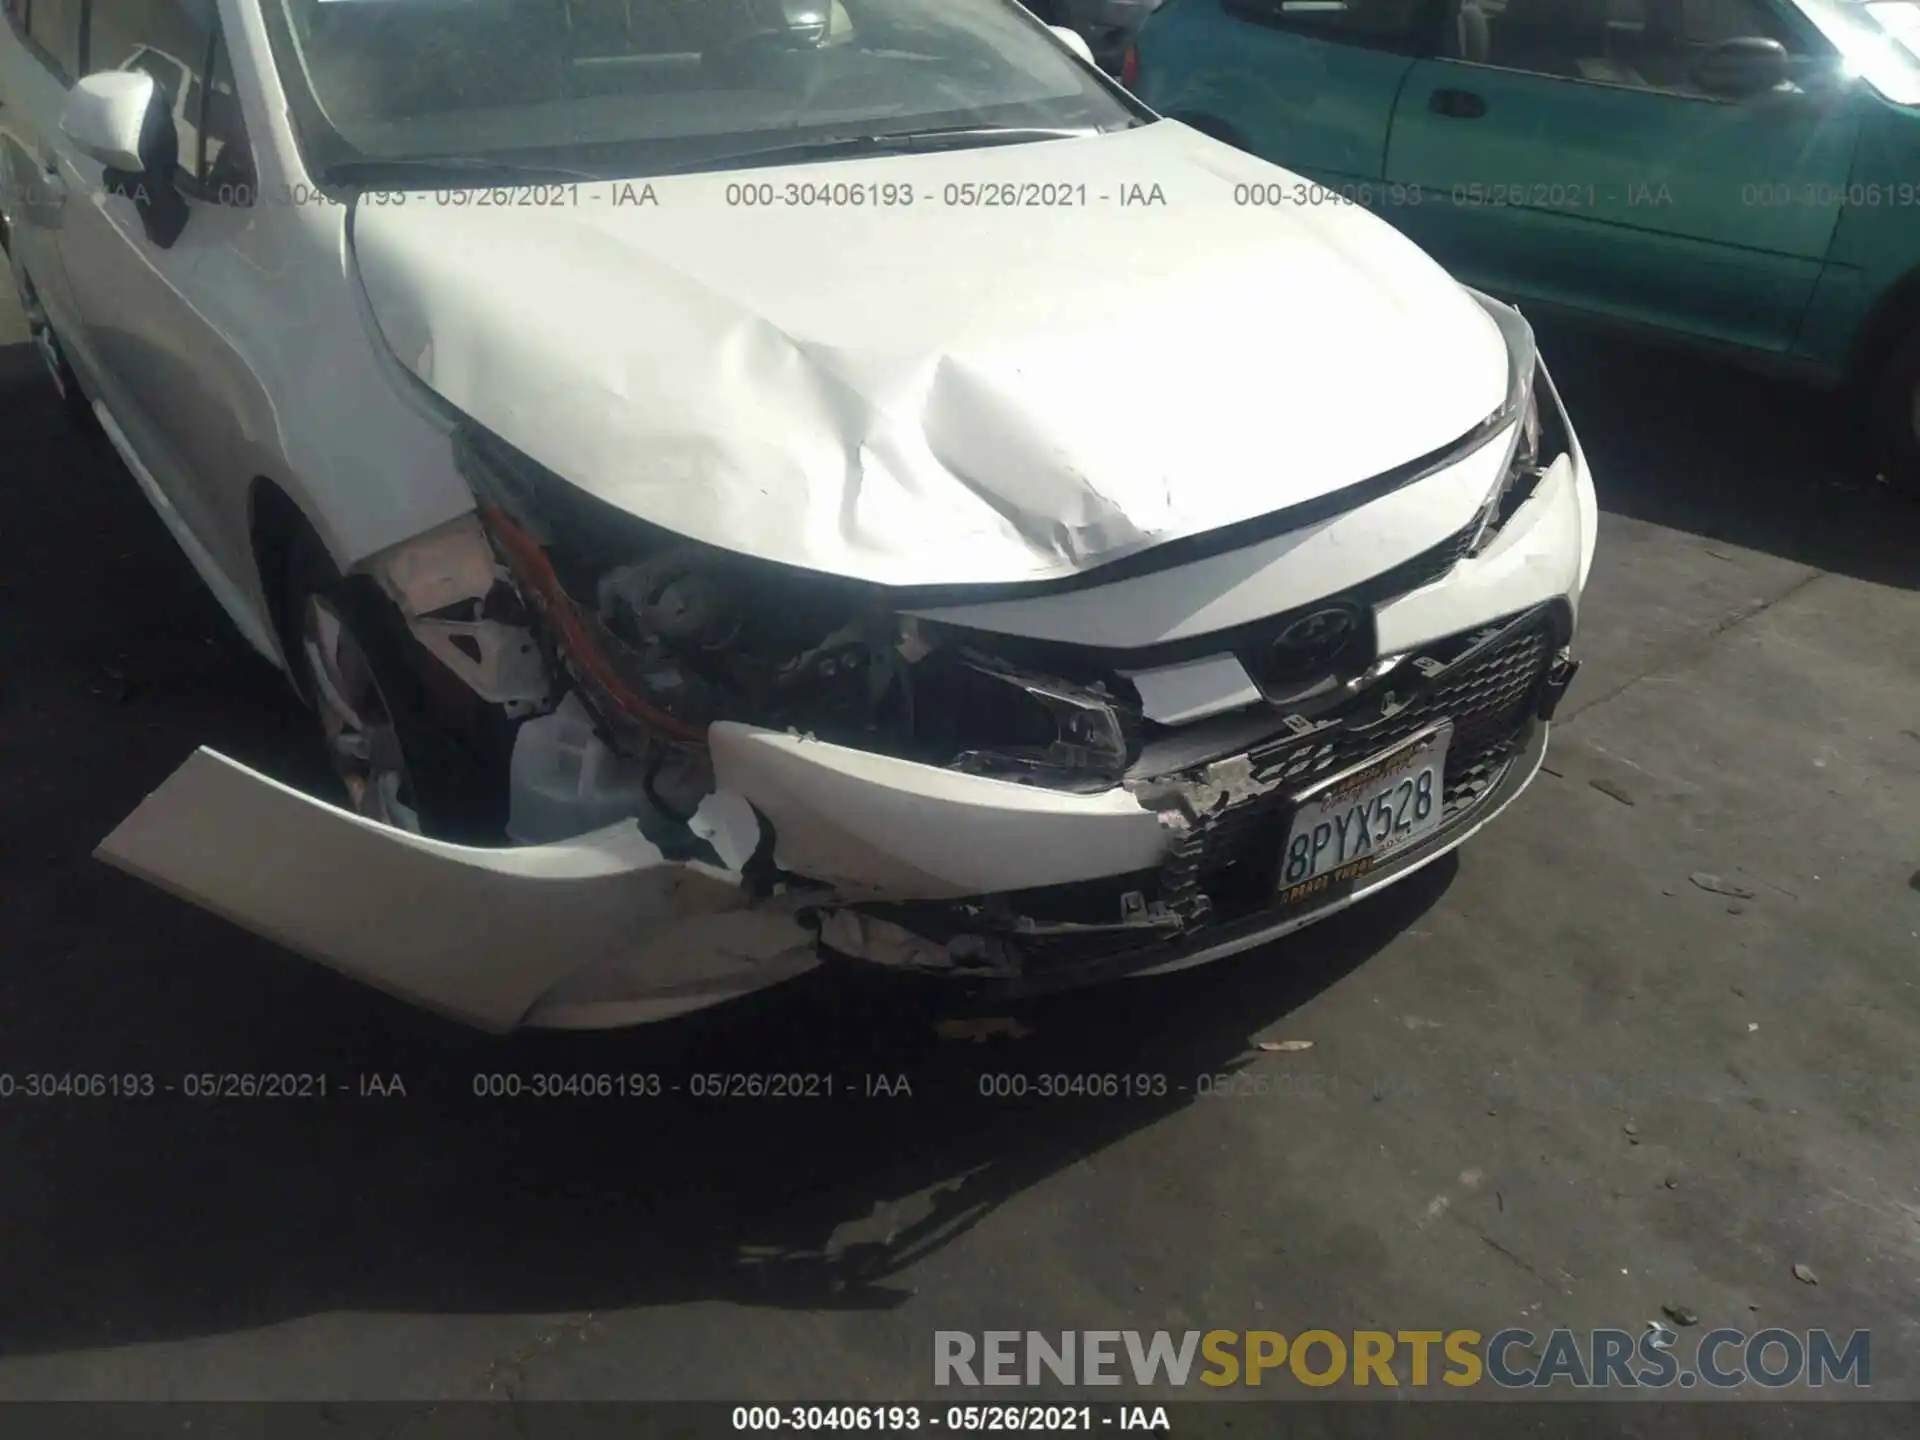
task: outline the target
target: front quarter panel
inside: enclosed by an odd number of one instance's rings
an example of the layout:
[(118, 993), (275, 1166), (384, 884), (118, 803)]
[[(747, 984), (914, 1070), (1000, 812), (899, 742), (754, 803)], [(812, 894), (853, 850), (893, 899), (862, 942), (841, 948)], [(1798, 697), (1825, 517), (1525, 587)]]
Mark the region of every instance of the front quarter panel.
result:
[(346, 207), (318, 191), (304, 168), (258, 6), (226, 0), (221, 9), (258, 174), (254, 205), (224, 216), (212, 211), (195, 216), (230, 222), (192, 276), (197, 342), (218, 393), (210, 397), (229, 415), (229, 443), (199, 482), (207, 488), (219, 535), (262, 617), (268, 612), (251, 549), (251, 507), (257, 481), (268, 480), (293, 500), (344, 573), (387, 549), (472, 511), (474, 497), (454, 467), (448, 427), (398, 383), (380, 353), (352, 264)]

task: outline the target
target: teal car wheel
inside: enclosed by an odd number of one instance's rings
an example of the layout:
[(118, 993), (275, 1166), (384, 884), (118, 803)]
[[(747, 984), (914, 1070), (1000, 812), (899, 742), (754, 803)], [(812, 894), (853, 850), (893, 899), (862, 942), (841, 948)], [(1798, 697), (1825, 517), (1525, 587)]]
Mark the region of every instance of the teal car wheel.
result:
[(1876, 425), (1890, 482), (1910, 497), (1920, 498), (1920, 330), (1916, 330), (1903, 344), (1885, 370), (1875, 399)]

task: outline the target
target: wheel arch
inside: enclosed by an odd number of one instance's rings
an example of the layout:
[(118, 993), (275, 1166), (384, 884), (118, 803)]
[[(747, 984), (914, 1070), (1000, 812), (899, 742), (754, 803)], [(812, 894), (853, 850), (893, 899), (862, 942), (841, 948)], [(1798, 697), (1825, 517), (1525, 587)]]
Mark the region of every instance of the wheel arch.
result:
[(250, 542), (256, 573), (274, 637), (281, 649), (281, 663), (298, 690), (299, 682), (292, 661), (294, 640), (287, 608), (287, 591), (293, 557), (304, 540), (330, 554), (319, 529), (287, 490), (267, 476), (256, 476), (250, 486), (248, 500)]
[(1909, 335), (1920, 329), (1920, 265), (1903, 275), (1883, 293), (1859, 328), (1849, 349), (1846, 372), (1847, 381), (1857, 388), (1870, 389)]

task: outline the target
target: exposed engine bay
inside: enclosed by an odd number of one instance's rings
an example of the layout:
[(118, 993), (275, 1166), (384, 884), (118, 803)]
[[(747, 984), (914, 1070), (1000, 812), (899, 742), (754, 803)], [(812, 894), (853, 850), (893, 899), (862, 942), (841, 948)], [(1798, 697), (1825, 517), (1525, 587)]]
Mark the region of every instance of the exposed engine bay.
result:
[[(549, 475), (490, 435), (471, 430), (460, 437), (461, 464), (484, 499), (481, 516), (557, 645), (551, 659), (573, 677), (616, 749), (631, 757), (697, 764), (710, 724), (735, 721), (973, 774), (1078, 793), (1112, 788), (1139, 750), (1139, 700), (1119, 675), (1037, 673), (981, 648), (981, 636), (899, 615), (881, 588), (751, 560), (661, 532)], [(684, 776), (692, 795), (708, 787), (696, 772)]]

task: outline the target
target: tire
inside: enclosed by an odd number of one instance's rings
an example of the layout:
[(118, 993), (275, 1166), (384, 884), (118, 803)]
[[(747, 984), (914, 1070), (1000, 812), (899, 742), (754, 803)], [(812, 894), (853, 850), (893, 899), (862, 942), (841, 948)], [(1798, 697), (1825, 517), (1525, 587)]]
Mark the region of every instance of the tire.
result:
[(1910, 498), (1920, 499), (1920, 329), (1909, 335), (1881, 373), (1872, 398), (1873, 424), (1879, 456), (1894, 488)]
[[(341, 577), (317, 538), (303, 532), (293, 545), (287, 562), (282, 613), (283, 642), (296, 685), (318, 720), (322, 741), (349, 810), (408, 831), (463, 844), (498, 845), (504, 841), (513, 725), (499, 708), (483, 702), (413, 640), (398, 609), (368, 576)], [(361, 746), (343, 721), (347, 712), (359, 719)]]

